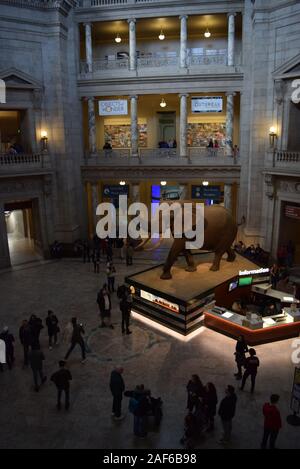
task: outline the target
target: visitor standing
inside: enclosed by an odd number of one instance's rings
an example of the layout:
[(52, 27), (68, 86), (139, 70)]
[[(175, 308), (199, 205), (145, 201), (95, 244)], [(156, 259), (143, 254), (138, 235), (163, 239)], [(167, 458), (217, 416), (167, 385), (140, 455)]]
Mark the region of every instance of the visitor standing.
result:
[(32, 343), (31, 345), (37, 349), (41, 348), (40, 347), (40, 334), (42, 330), (44, 327), (41, 319), (39, 318), (35, 315), (31, 315), (29, 322), (30, 327), (31, 329), (32, 339)]
[(191, 378), (187, 385), (187, 390), (188, 396), (187, 403), (187, 407), (190, 412), (192, 412), (196, 404), (198, 399), (204, 397), (205, 393), (204, 387), (198, 375), (194, 374)]
[(24, 355), (24, 362), (22, 366), (27, 367), (29, 362), (28, 359), (29, 352), (29, 348), (32, 344), (32, 333), (31, 328), (27, 320), (23, 320), (22, 324), (19, 330), (19, 338), (21, 343), (23, 347)]
[(251, 348), (249, 352), (250, 357), (246, 358), (245, 365), (245, 371), (242, 380), (242, 385), (240, 389), (243, 391), (247, 380), (250, 375), (251, 378), (251, 392), (253, 395), (255, 388), (256, 378), (259, 365), (260, 367), (260, 362), (257, 356), (256, 357), (256, 353), (255, 349)]
[(83, 338), (85, 332), (82, 324), (78, 324), (77, 322), (77, 318), (72, 318), (72, 322), (73, 330), (72, 334), (71, 345), (65, 357), (65, 360), (67, 360), (72, 352), (76, 346), (77, 345), (79, 345), (81, 349), (82, 357), (82, 363), (85, 363), (86, 359), (85, 350), (85, 346)]
[(109, 293), (113, 293), (115, 290), (115, 282), (116, 270), (114, 265), (113, 262), (108, 262), (107, 265), (106, 273), (107, 275), (107, 281)]
[(266, 449), (269, 440), (269, 445), (270, 449), (275, 449), (275, 446), (278, 435), (282, 427), (281, 415), (277, 405), (281, 396), (274, 394), (270, 397), (270, 403), (265, 403), (263, 407), (264, 423), (264, 430), (263, 439), (261, 445), (261, 449)]
[(124, 293), (121, 299), (120, 304), (120, 309), (122, 316), (122, 334), (126, 334), (129, 335), (132, 333), (129, 328), (132, 303), (132, 297), (131, 293), (129, 289), (125, 288)]
[(58, 334), (60, 330), (58, 326), (59, 322), (56, 316), (53, 311), (49, 310), (48, 315), (46, 319), (46, 325), (48, 330), (49, 344), (49, 350), (52, 350), (53, 346), (53, 345), (57, 345), (58, 341)]
[(32, 349), (29, 353), (29, 360), (31, 368), (32, 369), (35, 388), (35, 391), (38, 392), (40, 388), (40, 387), (38, 383), (38, 377), (40, 377), (41, 385), (45, 383), (47, 379), (48, 378), (44, 375), (43, 368), (43, 362), (45, 359), (45, 357), (42, 351), (37, 347), (32, 347)]
[(129, 266), (133, 265), (133, 255), (134, 251), (132, 243), (129, 243), (126, 248), (126, 262), (127, 266)]
[(125, 417), (121, 415), (121, 410), (123, 394), (125, 390), (125, 384), (122, 375), (124, 370), (121, 366), (117, 366), (111, 373), (110, 382), (110, 388), (113, 398), (112, 415), (116, 420), (120, 420)]
[(57, 386), (57, 410), (61, 410), (61, 401), (62, 393), (65, 392), (65, 409), (68, 410), (70, 406), (70, 381), (72, 380), (72, 376), (70, 372), (66, 367), (66, 362), (62, 360), (59, 363), (59, 370), (51, 376), (51, 381)]
[(246, 343), (245, 339), (243, 336), (239, 336), (236, 345), (235, 358), (238, 370), (238, 371), (235, 375), (236, 379), (238, 380), (242, 379), (242, 367), (245, 365), (246, 361), (246, 354), (248, 351), (248, 347)]
[(270, 279), (272, 287), (272, 289), (276, 290), (278, 281), (279, 281), (280, 275), (280, 270), (277, 264), (276, 263), (271, 267), (270, 272)]
[(223, 444), (230, 443), (232, 431), (232, 422), (236, 412), (237, 398), (234, 387), (230, 385), (228, 385), (225, 391), (226, 394), (223, 400), (221, 401), (219, 409), (219, 416), (220, 416), (223, 428), (223, 436), (219, 443)]
[(216, 415), (218, 399), (216, 389), (213, 383), (209, 382), (205, 387), (204, 398), (204, 403), (206, 418), (208, 424), (207, 431), (209, 432), (214, 430), (214, 419)]
[[(107, 285), (105, 284), (101, 290), (99, 292), (97, 297), (97, 301), (99, 309), (101, 321), (101, 323), (100, 327), (103, 328), (107, 326), (108, 326), (112, 329), (114, 329), (114, 327), (111, 322), (111, 306), (112, 308), (111, 298), (108, 289)], [(106, 323), (107, 320), (107, 325)]]
[(15, 361), (14, 354), (14, 344), (15, 340), (13, 335), (10, 332), (8, 327), (6, 325), (0, 335), (0, 339), (4, 341), (5, 345), (6, 353), (6, 362), (8, 366), (9, 370), (11, 370), (14, 362)]

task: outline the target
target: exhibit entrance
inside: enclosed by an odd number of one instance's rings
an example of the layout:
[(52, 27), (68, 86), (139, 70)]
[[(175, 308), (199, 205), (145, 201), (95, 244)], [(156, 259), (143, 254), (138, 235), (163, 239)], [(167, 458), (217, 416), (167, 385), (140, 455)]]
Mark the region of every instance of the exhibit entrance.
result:
[(41, 249), (40, 234), (39, 218), (38, 214), (37, 201), (31, 200), (27, 201), (6, 203), (4, 207), (5, 211), (5, 218), (8, 242), (11, 265), (15, 266), (42, 259)]
[(160, 143), (168, 144), (168, 146), (173, 145), (174, 140), (176, 140), (176, 112), (158, 112), (159, 134), (159, 143), (162, 144)]
[(290, 260), (292, 264), (300, 265), (300, 204), (292, 202), (283, 202), (281, 208), (281, 218), (279, 236), (278, 249), (282, 246), (286, 246), (290, 244), (292, 251), (293, 258)]

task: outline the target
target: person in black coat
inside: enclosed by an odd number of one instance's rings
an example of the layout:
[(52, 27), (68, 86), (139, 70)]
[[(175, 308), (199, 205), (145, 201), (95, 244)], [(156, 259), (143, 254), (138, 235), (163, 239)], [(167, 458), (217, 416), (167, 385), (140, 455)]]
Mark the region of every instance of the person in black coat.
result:
[(42, 320), (35, 315), (32, 315), (29, 321), (30, 329), (31, 327), (32, 339), (32, 346), (35, 348), (40, 348), (40, 335), (41, 331), (44, 327), (42, 323)]
[(239, 336), (236, 345), (235, 358), (237, 365), (238, 371), (235, 375), (236, 379), (238, 380), (242, 379), (242, 368), (245, 364), (246, 360), (246, 354), (248, 351), (248, 347), (246, 343), (245, 339), (243, 336)]
[(216, 415), (217, 405), (218, 401), (216, 389), (213, 383), (207, 383), (206, 388), (205, 386), (204, 403), (205, 411), (208, 424), (207, 432), (208, 431), (213, 431), (214, 429), (214, 418)]
[(227, 443), (231, 440), (232, 426), (232, 421), (235, 415), (236, 410), (237, 398), (234, 387), (230, 385), (226, 387), (226, 396), (221, 402), (218, 413), (221, 419), (223, 428), (223, 436), (219, 443)]
[(130, 321), (130, 317), (132, 305), (132, 296), (130, 290), (124, 286), (124, 290), (122, 295), (121, 298), (120, 305), (120, 309), (122, 316), (122, 334), (126, 334), (128, 335), (132, 333), (129, 328)]
[(45, 357), (42, 351), (37, 347), (33, 346), (31, 351), (29, 353), (29, 361), (32, 369), (35, 388), (35, 391), (38, 392), (40, 388), (39, 384), (38, 383), (38, 377), (40, 377), (41, 384), (44, 384), (46, 382), (47, 378), (44, 374), (43, 369), (43, 362), (45, 359)]
[[(107, 285), (105, 284), (101, 290), (99, 292), (97, 296), (97, 302), (99, 309), (101, 321), (101, 323), (100, 327), (102, 328), (106, 327), (106, 325), (112, 329), (114, 329), (114, 327), (111, 322), (111, 311), (112, 305), (110, 293), (109, 293)], [(105, 321), (107, 321), (107, 325), (106, 323)]]
[(65, 357), (65, 360), (67, 360), (73, 350), (76, 346), (77, 344), (80, 346), (82, 354), (82, 363), (85, 363), (86, 357), (85, 349), (85, 345), (83, 337), (85, 333), (84, 329), (82, 325), (83, 324), (77, 324), (77, 318), (72, 318), (73, 333), (72, 334), (71, 345)]
[(116, 420), (120, 420), (124, 417), (121, 414), (121, 409), (123, 394), (125, 390), (125, 386), (124, 381), (122, 376), (123, 372), (123, 368), (119, 366), (112, 371), (110, 379), (110, 388), (113, 398), (112, 415)]
[(30, 326), (27, 320), (24, 320), (19, 330), (19, 338), (24, 350), (24, 367), (27, 367), (29, 363), (28, 355), (29, 353), (29, 348), (32, 344), (33, 342), (32, 331)]
[(65, 368), (66, 363), (63, 360), (59, 362), (59, 371), (58, 371), (52, 375), (51, 380), (56, 385), (58, 393), (57, 398), (57, 410), (61, 410), (61, 398), (63, 391), (65, 394), (65, 409), (68, 410), (70, 406), (70, 382), (72, 378), (70, 371)]
[(59, 322), (56, 316), (53, 311), (49, 310), (48, 312), (48, 316), (46, 320), (46, 325), (48, 329), (49, 345), (49, 349), (52, 350), (53, 342), (55, 346), (56, 345), (58, 341), (58, 335), (59, 329), (58, 324)]
[(241, 390), (244, 390), (245, 385), (247, 380), (250, 375), (251, 378), (251, 393), (253, 394), (255, 389), (255, 385), (258, 368), (260, 366), (260, 362), (257, 356), (256, 357), (256, 353), (255, 349), (251, 348), (249, 351), (249, 355), (251, 355), (246, 359), (245, 366), (245, 370), (242, 381)]
[(6, 362), (8, 366), (9, 370), (11, 370), (14, 362), (15, 361), (14, 354), (14, 344), (15, 340), (14, 337), (9, 331), (8, 327), (4, 327), (3, 331), (0, 335), (0, 339), (4, 341), (5, 342), (6, 350)]
[(198, 399), (204, 397), (204, 387), (199, 377), (199, 376), (194, 374), (191, 378), (187, 385), (187, 390), (188, 396), (187, 403), (187, 407), (190, 412), (192, 412), (196, 404)]

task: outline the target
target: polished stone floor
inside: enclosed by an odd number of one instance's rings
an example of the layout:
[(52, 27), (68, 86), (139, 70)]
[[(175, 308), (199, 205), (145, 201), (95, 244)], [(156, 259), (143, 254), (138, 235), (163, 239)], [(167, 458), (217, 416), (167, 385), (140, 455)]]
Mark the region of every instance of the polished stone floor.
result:
[[(53, 384), (47, 383), (38, 395), (33, 391), (31, 371), (22, 369), (20, 345), (17, 340), (15, 369), (0, 374), (0, 448), (175, 448), (181, 448), (179, 441), (182, 434), (186, 403), (185, 386), (192, 373), (197, 373), (204, 382), (213, 381), (218, 389), (219, 398), (223, 397), (225, 385), (236, 383), (233, 377), (235, 370), (233, 353), (235, 344), (233, 340), (206, 329), (188, 343), (184, 343), (135, 321), (132, 325), (133, 335), (122, 337), (120, 329), (120, 316), (115, 297), (113, 312), (114, 330), (98, 329), (99, 322), (96, 301), (96, 294), (104, 279), (103, 266), (100, 275), (94, 274), (92, 266), (76, 260), (62, 260), (53, 262), (32, 264), (0, 273), (0, 292), (1, 296), (0, 327), (8, 325), (17, 337), (20, 320), (34, 313), (45, 319), (48, 309), (53, 309), (60, 319), (62, 328), (72, 316), (77, 316), (85, 325), (91, 352), (86, 363), (81, 365), (79, 349), (74, 351), (69, 360), (69, 366), (73, 376), (70, 413), (57, 413), (55, 406), (56, 393)], [(300, 428), (293, 428), (286, 423), (289, 407), (294, 366), (291, 361), (292, 340), (256, 347), (261, 363), (255, 396), (251, 396), (248, 388), (244, 393), (238, 392), (238, 405), (231, 448), (259, 448), (263, 422), (261, 412), (262, 405), (273, 391), (281, 395), (281, 408), (284, 424), (278, 443), (279, 448), (300, 448)], [(132, 434), (132, 415), (128, 413), (123, 421), (116, 423), (111, 418), (111, 398), (108, 385), (111, 369), (118, 364), (123, 364), (126, 388), (130, 389), (140, 382), (152, 390), (153, 397), (161, 396), (164, 402), (164, 417), (159, 431), (150, 431), (145, 440), (137, 440)], [(42, 345), (46, 356), (45, 369), (48, 377), (55, 371), (57, 362), (66, 353), (66, 345), (62, 344), (52, 351), (48, 351), (46, 333), (42, 331)], [(136, 261), (134, 266), (128, 269), (121, 261), (116, 262), (117, 272), (117, 283), (122, 283), (124, 276), (144, 270), (156, 262), (143, 254)], [(217, 442), (221, 431), (218, 419), (215, 433), (208, 436), (200, 443), (200, 448), (220, 448)], [(127, 412), (128, 401), (124, 398), (123, 407)]]

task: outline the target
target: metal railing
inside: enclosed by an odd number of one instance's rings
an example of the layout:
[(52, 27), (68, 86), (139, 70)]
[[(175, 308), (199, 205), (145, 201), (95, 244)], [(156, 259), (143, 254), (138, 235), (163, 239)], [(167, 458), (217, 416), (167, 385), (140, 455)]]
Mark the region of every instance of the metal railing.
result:
[[(163, 3), (166, 1), (164, 0), (79, 0), (79, 7), (103, 7), (115, 5), (131, 5), (145, 3)], [(173, 0), (174, 2), (181, 3), (181, 0)]]
[(227, 50), (222, 50), (216, 51), (213, 53), (206, 53), (210, 51), (208, 51), (201, 54), (191, 54), (188, 58), (188, 66), (205, 65), (227, 65)]
[(164, 55), (150, 54), (140, 57), (137, 58), (137, 67), (140, 68), (154, 67), (154, 68), (158, 67), (173, 66), (177, 66), (179, 62), (179, 60), (176, 52), (174, 55)]

